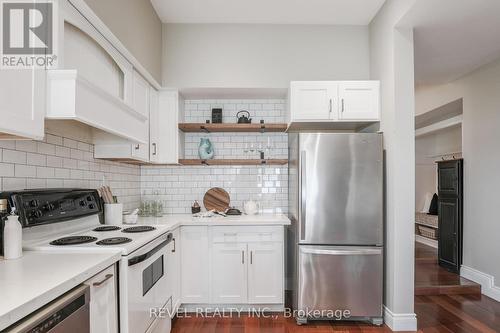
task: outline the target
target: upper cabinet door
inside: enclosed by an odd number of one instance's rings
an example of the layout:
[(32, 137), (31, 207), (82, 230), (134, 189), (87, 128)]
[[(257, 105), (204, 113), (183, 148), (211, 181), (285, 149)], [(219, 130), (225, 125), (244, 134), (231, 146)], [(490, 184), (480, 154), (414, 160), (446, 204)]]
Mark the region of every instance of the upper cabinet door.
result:
[(347, 81), (338, 83), (339, 104), (340, 102), (339, 109), (340, 109), (339, 116), (340, 120), (379, 120), (380, 114), (379, 81)]
[(133, 80), (133, 105), (136, 111), (149, 118), (149, 99), (150, 91), (148, 82), (138, 73), (134, 71)]
[(46, 79), (45, 70), (41, 69), (27, 70), (29, 69), (17, 70), (2, 70), (0, 77), (0, 114), (1, 118), (0, 127), (0, 139), (11, 139), (22, 138), (40, 140), (44, 138), (44, 126), (46, 91)]
[(159, 94), (157, 90), (151, 87), (150, 90), (150, 151), (150, 161), (156, 164), (159, 160), (160, 150), (162, 148), (159, 144), (160, 129), (159, 116)]
[(294, 82), (291, 82), (290, 97), (291, 121), (331, 120), (337, 118), (338, 103), (337, 98), (337, 84), (330, 81), (298, 81)]

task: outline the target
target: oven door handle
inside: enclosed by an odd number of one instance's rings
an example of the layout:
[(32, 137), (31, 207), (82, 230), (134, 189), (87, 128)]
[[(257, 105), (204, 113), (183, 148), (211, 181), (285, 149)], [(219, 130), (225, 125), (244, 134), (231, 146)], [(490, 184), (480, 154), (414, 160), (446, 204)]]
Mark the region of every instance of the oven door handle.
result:
[(153, 256), (155, 253), (159, 251), (167, 245), (172, 241), (172, 236), (170, 233), (167, 237), (167, 239), (156, 246), (153, 249), (146, 253), (138, 256), (133, 257), (128, 260), (128, 266), (132, 266), (142, 262)]

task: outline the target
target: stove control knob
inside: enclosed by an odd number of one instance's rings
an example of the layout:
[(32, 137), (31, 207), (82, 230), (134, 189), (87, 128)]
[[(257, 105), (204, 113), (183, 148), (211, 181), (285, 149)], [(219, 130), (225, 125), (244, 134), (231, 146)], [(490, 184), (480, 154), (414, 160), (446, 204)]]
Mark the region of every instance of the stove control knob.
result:
[(35, 199), (34, 199), (30, 201), (29, 205), (32, 207), (37, 207), (38, 205), (38, 201)]
[(48, 203), (44, 205), (43, 208), (48, 211), (51, 211), (55, 209), (54, 203), (53, 205), (52, 203)]
[(90, 209), (94, 209), (95, 208), (94, 204), (89, 204), (88, 208)]
[(32, 216), (36, 218), (41, 218), (43, 216), (43, 212), (40, 210), (35, 210), (32, 212)]
[(79, 202), (80, 207), (81, 206), (82, 207), (86, 206), (86, 201), (82, 200)]
[(91, 201), (93, 201), (93, 197), (92, 196), (88, 196), (87, 195), (86, 200), (90, 202)]

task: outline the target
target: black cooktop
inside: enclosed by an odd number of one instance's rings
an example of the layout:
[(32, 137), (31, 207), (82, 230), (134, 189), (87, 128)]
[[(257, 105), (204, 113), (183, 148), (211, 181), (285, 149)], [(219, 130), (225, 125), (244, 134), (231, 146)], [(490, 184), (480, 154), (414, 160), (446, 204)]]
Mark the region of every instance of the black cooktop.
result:
[(108, 238), (101, 240), (96, 243), (98, 245), (115, 245), (127, 243), (132, 241), (132, 239), (124, 237), (111, 237), (113, 238)]
[(87, 243), (96, 241), (97, 239), (96, 237), (86, 236), (67, 236), (69, 237), (65, 237), (58, 239), (55, 240), (49, 243), (52, 245), (75, 245)]
[(151, 226), (135, 226), (133, 227), (129, 227), (122, 230), (122, 232), (127, 233), (136, 233), (152, 231), (157, 229)]
[(92, 231), (100, 232), (111, 231), (120, 230), (121, 228), (117, 226), (100, 226), (102, 227), (97, 227)]

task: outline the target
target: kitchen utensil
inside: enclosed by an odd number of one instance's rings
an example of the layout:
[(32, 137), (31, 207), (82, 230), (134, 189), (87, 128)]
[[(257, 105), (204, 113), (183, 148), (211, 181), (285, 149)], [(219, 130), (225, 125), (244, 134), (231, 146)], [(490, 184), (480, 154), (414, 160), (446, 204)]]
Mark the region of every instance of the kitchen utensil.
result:
[(105, 203), (104, 208), (104, 216), (105, 224), (112, 225), (118, 225), (122, 223), (123, 209), (123, 204), (119, 203)]
[(237, 215), (235, 216), (239, 215), (242, 215), (241, 211), (239, 209), (232, 207), (234, 208), (228, 208), (225, 212), (226, 215), (234, 215), (232, 216)]
[(136, 224), (138, 219), (138, 215), (139, 209), (135, 209), (132, 213), (128, 214), (125, 214), (124, 212), (123, 219), (123, 223), (128, 224)]
[(238, 112), (236, 116), (238, 120), (237, 121), (238, 124), (244, 123), (242, 124), (247, 124), (251, 123), (252, 119), (250, 118), (250, 114), (249, 112), (245, 110), (242, 110)]
[(223, 212), (229, 208), (230, 201), (230, 197), (228, 193), (222, 188), (216, 187), (217, 188), (212, 188), (207, 191), (203, 199), (204, 206), (208, 210), (213, 210)]
[(254, 215), (258, 213), (259, 207), (258, 203), (254, 201), (250, 200), (244, 203), (244, 210), (245, 214), (250, 215)]

